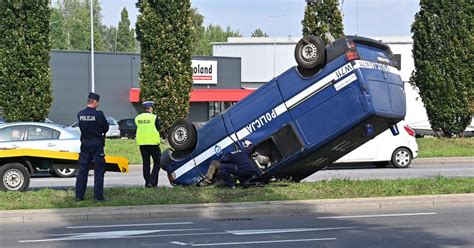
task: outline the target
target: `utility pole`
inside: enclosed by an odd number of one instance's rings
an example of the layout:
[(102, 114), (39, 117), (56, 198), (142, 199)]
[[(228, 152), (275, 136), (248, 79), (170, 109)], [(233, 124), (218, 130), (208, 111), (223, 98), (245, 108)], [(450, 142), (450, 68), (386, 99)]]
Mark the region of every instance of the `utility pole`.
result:
[(91, 92), (95, 92), (94, 69), (94, 41), (93, 22), (93, 1), (95, 0), (90, 0), (90, 18), (91, 26), (90, 24), (91, 34)]

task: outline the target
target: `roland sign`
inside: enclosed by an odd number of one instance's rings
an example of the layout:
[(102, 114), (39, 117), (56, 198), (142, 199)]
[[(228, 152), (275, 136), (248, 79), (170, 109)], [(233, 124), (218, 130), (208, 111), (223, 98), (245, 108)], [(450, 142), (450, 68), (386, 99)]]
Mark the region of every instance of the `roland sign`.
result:
[(192, 60), (192, 67), (193, 75), (192, 73), (193, 84), (217, 84), (217, 61), (201, 60)]

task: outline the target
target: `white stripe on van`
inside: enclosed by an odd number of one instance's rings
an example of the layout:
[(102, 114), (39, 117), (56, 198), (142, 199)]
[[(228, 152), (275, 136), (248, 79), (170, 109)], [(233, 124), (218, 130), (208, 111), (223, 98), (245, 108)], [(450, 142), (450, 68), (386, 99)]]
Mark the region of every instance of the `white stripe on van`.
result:
[[(326, 87), (330, 85), (351, 72), (355, 69), (360, 68), (372, 69), (385, 71), (399, 75), (398, 70), (394, 67), (374, 62), (361, 60), (356, 60), (353, 66), (350, 62), (342, 66), (338, 69), (322, 79), (316, 82), (312, 85), (283, 103), (274, 108), (270, 112), (274, 111), (278, 116), (293, 108), (313, 96)], [(216, 154), (216, 148), (222, 151), (234, 142), (246, 138), (251, 132), (245, 127), (235, 133), (233, 133), (220, 141), (215, 145), (209, 148), (197, 156), (196, 158), (189, 161), (174, 171), (174, 174), (176, 179)], [(355, 80), (354, 78), (355, 74), (353, 74), (344, 81), (350, 81), (349, 83)]]

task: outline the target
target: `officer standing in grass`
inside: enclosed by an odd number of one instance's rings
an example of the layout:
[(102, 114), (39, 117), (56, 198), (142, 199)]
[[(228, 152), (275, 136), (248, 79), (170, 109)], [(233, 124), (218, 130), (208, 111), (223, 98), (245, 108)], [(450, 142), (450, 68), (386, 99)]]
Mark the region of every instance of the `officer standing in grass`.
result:
[(105, 168), (105, 156), (104, 152), (105, 140), (105, 135), (109, 129), (109, 125), (102, 111), (98, 111), (100, 97), (98, 94), (91, 92), (88, 97), (87, 103), (87, 107), (79, 112), (77, 116), (81, 133), (81, 149), (79, 157), (79, 172), (77, 176), (75, 193), (77, 202), (83, 200), (86, 191), (89, 167), (93, 162), (94, 168), (94, 197), (97, 202), (105, 201), (103, 193), (103, 188)]
[[(161, 151), (159, 146), (160, 144), (160, 123), (159, 119), (153, 112), (153, 106), (154, 102), (150, 101), (144, 101), (142, 105), (144, 112), (135, 118), (135, 122), (137, 126), (136, 137), (137, 145), (139, 146), (142, 158), (143, 164), (143, 175), (145, 182), (145, 187), (157, 187), (158, 183), (158, 178), (160, 167), (160, 161)], [(150, 175), (150, 155), (153, 159), (154, 165)]]

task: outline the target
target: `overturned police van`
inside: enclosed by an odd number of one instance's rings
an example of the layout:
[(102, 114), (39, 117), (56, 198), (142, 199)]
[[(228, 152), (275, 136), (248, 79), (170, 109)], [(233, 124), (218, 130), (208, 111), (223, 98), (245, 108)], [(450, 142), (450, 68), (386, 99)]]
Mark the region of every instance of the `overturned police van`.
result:
[(268, 158), (268, 163), (261, 168), (261, 174), (252, 180), (256, 182), (265, 182), (273, 178), (299, 181), (325, 167), (389, 128), (396, 134), (395, 124), (405, 117), (406, 107), (404, 85), (400, 77), (390, 48), (385, 44), (375, 40), (356, 36), (346, 36), (326, 45), (319, 37), (310, 36), (300, 39), (295, 48), (295, 58), (298, 65), (293, 67), (267, 83), (245, 98), (198, 129), (185, 120), (177, 120), (168, 131), (168, 140), (172, 148), (163, 152), (161, 165), (167, 172), (171, 183), (175, 185), (195, 185), (203, 179), (212, 160), (219, 159), (222, 154), (242, 148), (242, 140), (249, 139), (255, 146), (255, 150)]

